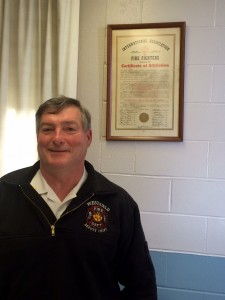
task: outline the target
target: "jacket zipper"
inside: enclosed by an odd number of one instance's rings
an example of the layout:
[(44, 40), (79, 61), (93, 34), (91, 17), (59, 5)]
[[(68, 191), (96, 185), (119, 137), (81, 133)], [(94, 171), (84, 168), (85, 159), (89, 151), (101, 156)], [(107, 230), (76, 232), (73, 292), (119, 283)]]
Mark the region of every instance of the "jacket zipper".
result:
[(85, 203), (91, 199), (94, 195), (94, 193), (86, 199), (79, 205), (73, 209), (60, 216), (59, 219), (58, 218), (52, 226), (51, 224), (51, 232), (52, 236), (55, 236), (55, 224), (61, 219), (67, 215), (78, 209)]
[(61, 216), (53, 223), (55, 224), (51, 224), (51, 223), (47, 217), (39, 207), (34, 203), (30, 197), (26, 194), (20, 184), (19, 186), (22, 192), (31, 203), (39, 210), (49, 225), (51, 229), (51, 235), (52, 237), (55, 236), (55, 226), (58, 221), (65, 216), (81, 207), (81, 206), (89, 200), (94, 196), (94, 193), (90, 196), (84, 201), (79, 205), (73, 209), (67, 212)]
[(55, 225), (51, 225), (51, 235), (54, 236), (55, 236)]

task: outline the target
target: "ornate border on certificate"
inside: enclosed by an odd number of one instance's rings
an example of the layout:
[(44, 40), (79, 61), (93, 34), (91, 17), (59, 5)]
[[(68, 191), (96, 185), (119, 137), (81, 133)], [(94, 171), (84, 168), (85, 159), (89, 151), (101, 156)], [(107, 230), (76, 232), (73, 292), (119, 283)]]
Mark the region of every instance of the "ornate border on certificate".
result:
[(174, 22), (171, 23), (133, 24), (125, 25), (107, 25), (107, 117), (106, 140), (141, 140), (164, 141), (183, 141), (183, 109), (184, 87), (184, 63), (185, 41), (185, 34), (186, 22)]

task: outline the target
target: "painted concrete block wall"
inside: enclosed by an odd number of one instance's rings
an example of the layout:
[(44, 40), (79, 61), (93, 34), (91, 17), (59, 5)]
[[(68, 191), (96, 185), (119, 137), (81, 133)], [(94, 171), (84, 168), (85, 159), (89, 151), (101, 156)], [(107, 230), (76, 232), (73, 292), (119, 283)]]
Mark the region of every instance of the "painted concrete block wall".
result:
[[(225, 0), (82, 0), (80, 11), (80, 31), (79, 54), (78, 83), (78, 96), (89, 108), (93, 116), (94, 139), (87, 158), (107, 177), (127, 189), (139, 205), (143, 224), (146, 236), (151, 252), (158, 253), (154, 258), (158, 273), (158, 278), (165, 275), (163, 269), (158, 267), (162, 256), (172, 252), (174, 265), (180, 264), (180, 254), (185, 262), (191, 257), (200, 263), (202, 272), (198, 274), (204, 280), (205, 267), (214, 256), (221, 262), (212, 265), (208, 272), (221, 275), (219, 265), (224, 265), (225, 255), (225, 37)], [(186, 21), (185, 93), (184, 100), (184, 142), (106, 142), (105, 137), (106, 111), (106, 70), (107, 62), (106, 25), (111, 24), (168, 22)], [(199, 282), (199, 288), (190, 291), (190, 287), (159, 281), (160, 295), (161, 300), (201, 299), (208, 300), (225, 299), (225, 292), (221, 287), (221, 282), (214, 284), (214, 289), (207, 291)], [(181, 269), (177, 268), (177, 281), (180, 277)], [(190, 272), (184, 267), (181, 272)], [(164, 268), (169, 266), (164, 260)]]

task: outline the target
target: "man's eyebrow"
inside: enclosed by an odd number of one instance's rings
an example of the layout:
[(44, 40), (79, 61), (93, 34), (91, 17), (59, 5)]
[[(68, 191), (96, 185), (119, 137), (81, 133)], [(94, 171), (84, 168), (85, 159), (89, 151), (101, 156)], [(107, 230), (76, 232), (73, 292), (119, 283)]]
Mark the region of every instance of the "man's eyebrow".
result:
[[(78, 122), (71, 120), (69, 121), (64, 121), (60, 123), (63, 125), (79, 125)], [(55, 125), (54, 122), (44, 122), (40, 124), (40, 127), (45, 126), (54, 126)]]
[(72, 124), (76, 125), (79, 123), (77, 122), (72, 120), (70, 121), (63, 121), (62, 124), (65, 125), (71, 125)]
[(40, 127), (47, 126), (53, 126), (53, 124), (52, 123), (44, 122), (40, 124)]

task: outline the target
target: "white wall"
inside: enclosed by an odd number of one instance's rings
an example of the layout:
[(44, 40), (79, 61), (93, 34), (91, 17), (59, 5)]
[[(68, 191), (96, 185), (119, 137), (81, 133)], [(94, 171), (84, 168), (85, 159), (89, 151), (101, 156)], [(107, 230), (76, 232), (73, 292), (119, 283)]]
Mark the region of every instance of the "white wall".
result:
[[(113, 181), (126, 188), (138, 203), (141, 211), (143, 224), (150, 249), (175, 251), (225, 256), (225, 76), (225, 0), (82, 0), (80, 10), (80, 31), (78, 81), (78, 97), (91, 111), (93, 118), (94, 140), (89, 153), (88, 158), (98, 170)], [(106, 67), (107, 61), (106, 24), (115, 24), (168, 22), (185, 21), (187, 26), (186, 31), (186, 40), (184, 118), (184, 139), (183, 143), (175, 142), (127, 142), (123, 141), (109, 142), (105, 141), (106, 95)]]

